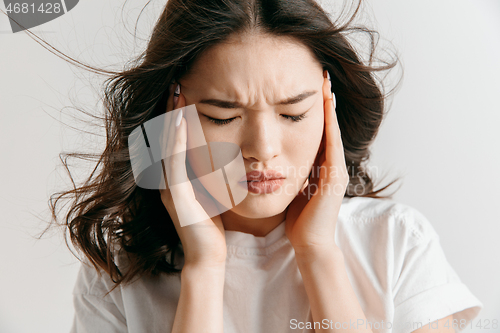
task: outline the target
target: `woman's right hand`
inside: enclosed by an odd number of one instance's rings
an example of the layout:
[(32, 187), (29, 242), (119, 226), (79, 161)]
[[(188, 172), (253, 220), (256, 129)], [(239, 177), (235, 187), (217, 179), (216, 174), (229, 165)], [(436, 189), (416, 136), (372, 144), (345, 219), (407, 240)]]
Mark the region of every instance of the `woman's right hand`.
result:
[[(210, 218), (200, 203), (211, 199), (199, 191), (196, 196), (191, 183), (187, 181), (177, 185), (170, 190), (166, 179), (166, 189), (160, 191), (162, 201), (172, 219), (182, 244), (184, 255), (184, 265), (212, 267), (218, 267), (225, 264), (226, 252), (225, 232), (220, 215)], [(170, 161), (170, 166), (165, 166), (167, 177), (173, 177), (177, 179), (187, 179), (187, 173), (185, 164), (187, 145), (187, 123), (183, 115), (180, 125), (176, 127), (176, 121), (181, 108), (185, 106), (185, 97), (180, 93), (175, 106), (173, 100), (176, 83), (170, 86), (170, 95), (167, 102), (167, 112), (173, 112), (174, 108), (176, 113), (165, 122), (166, 129), (164, 141), (168, 156), (175, 155), (177, 159), (165, 159), (164, 161)], [(179, 221), (193, 221), (194, 217), (198, 222), (182, 226)], [(174, 206), (173, 195), (175, 195), (177, 204)]]

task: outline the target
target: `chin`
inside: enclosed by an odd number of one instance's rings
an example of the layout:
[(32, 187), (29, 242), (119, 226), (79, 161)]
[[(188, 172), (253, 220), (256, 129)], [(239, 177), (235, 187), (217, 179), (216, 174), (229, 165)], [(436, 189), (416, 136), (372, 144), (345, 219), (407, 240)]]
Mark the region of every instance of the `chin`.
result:
[(274, 216), (279, 214), (283, 212), (287, 207), (290, 202), (285, 196), (281, 195), (257, 195), (249, 193), (247, 197), (239, 204), (232, 209), (231, 210), (232, 212), (244, 217), (251, 218), (265, 218)]

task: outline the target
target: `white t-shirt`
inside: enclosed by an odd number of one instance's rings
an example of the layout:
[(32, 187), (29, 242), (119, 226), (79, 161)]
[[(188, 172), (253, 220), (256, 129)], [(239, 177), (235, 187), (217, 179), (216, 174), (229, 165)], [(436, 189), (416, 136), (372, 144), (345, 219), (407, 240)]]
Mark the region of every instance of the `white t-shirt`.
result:
[[(466, 324), (478, 315), (483, 305), (462, 282), (448, 262), (439, 242), (439, 237), (428, 220), (414, 208), (391, 200), (355, 197), (344, 199), (340, 210), (336, 228), (335, 241), (344, 254), (348, 276), (366, 317), (367, 322), (336, 323), (353, 328), (368, 325), (375, 332), (387, 332), (408, 333), (437, 320), (453, 314), (460, 331), (460, 323)], [(224, 293), (223, 323), (225, 333), (264, 332), (314, 332), (309, 302), (295, 259), (294, 251), (285, 234), (284, 221), (263, 238), (237, 231), (226, 231), (227, 254)], [(180, 276), (163, 274), (158, 278), (142, 278), (128, 285), (118, 287), (108, 295), (103, 296), (114, 284), (105, 273), (100, 277), (93, 268), (82, 264), (74, 290), (75, 317), (71, 332), (108, 333), (114, 332), (147, 333), (171, 331), (180, 293)], [(321, 319), (318, 324), (336, 326)]]

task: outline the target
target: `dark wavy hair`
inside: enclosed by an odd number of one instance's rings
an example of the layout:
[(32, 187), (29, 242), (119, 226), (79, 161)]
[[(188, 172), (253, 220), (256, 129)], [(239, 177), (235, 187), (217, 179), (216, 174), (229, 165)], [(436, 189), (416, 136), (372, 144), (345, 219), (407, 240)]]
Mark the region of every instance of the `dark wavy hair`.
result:
[[(202, 52), (235, 34), (244, 33), (262, 33), (293, 38), (308, 47), (323, 67), (329, 71), (338, 106), (336, 110), (345, 152), (345, 159), (350, 178), (345, 196), (353, 197), (391, 198), (393, 194), (384, 196), (379, 194), (399, 179), (394, 180), (379, 190), (375, 190), (373, 180), (365, 166), (370, 154), (369, 149), (383, 120), (386, 99), (395, 89), (386, 92), (378, 74), (394, 68), (399, 61), (394, 52), (386, 62), (376, 58), (378, 33), (365, 27), (354, 25), (354, 19), (360, 11), (361, 1), (352, 7), (354, 11), (344, 23), (332, 21), (322, 7), (313, 0), (169, 0), (157, 21), (145, 51), (132, 61), (132, 66), (119, 72), (112, 72), (85, 65), (65, 55), (64, 59), (92, 71), (110, 76), (104, 83), (104, 121), (106, 132), (106, 144), (103, 152), (95, 155), (74, 153), (61, 154), (63, 163), (73, 182), (73, 189), (53, 194), (49, 202), (54, 223), (58, 225), (58, 203), (63, 199), (71, 199), (71, 205), (61, 224), (66, 229), (65, 239), (68, 244), (68, 233), (72, 243), (97, 269), (106, 272), (117, 286), (142, 276), (153, 276), (162, 273), (174, 274), (180, 272), (175, 262), (176, 254), (182, 254), (179, 237), (168, 213), (161, 200), (159, 191), (140, 188), (135, 183), (129, 156), (128, 136), (136, 127), (165, 112), (170, 83), (182, 79)], [(95, 168), (81, 186), (75, 185), (66, 161), (68, 157), (85, 158), (94, 157), (96, 162)], [(363, 51), (354, 47), (350, 37), (359, 33), (368, 38)], [(116, 260), (116, 247), (126, 255), (128, 267), (119, 269)], [(361, 53), (366, 51), (367, 59), (362, 59)]]

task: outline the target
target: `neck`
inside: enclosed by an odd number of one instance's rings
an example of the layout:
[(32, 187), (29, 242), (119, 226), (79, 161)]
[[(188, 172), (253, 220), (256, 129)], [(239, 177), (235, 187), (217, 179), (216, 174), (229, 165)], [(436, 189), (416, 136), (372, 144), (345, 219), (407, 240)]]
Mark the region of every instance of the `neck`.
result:
[(276, 228), (281, 222), (285, 220), (286, 214), (286, 209), (281, 213), (277, 215), (265, 218), (248, 218), (237, 214), (229, 210), (221, 214), (221, 219), (225, 230), (232, 231), (238, 231), (251, 234), (257, 237), (262, 237), (266, 236), (269, 232)]

